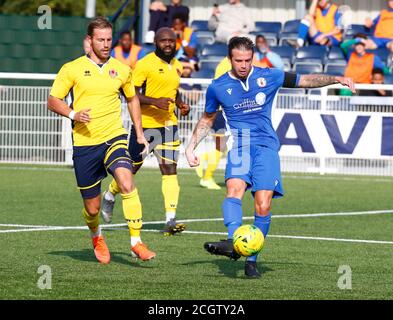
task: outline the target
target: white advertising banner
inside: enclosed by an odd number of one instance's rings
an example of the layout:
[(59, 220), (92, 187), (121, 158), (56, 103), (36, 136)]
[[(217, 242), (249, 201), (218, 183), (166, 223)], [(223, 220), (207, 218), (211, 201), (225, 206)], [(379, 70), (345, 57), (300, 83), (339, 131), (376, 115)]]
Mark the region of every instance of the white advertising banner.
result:
[(327, 112), (323, 112), (319, 110), (304, 110), (298, 111), (279, 109), (273, 109), (272, 120), (282, 146), (281, 145), (280, 155), (293, 156), (300, 155), (298, 156), (310, 155), (328, 157), (343, 157), (376, 159), (389, 157), (393, 156), (393, 114), (385, 113), (347, 112), (343, 111)]

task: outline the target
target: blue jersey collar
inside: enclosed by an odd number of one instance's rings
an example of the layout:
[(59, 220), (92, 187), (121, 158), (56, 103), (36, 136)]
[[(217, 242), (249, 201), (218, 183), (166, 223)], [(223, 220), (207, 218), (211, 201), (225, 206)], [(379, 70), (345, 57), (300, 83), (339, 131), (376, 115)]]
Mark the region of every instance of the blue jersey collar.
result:
[(252, 74), (254, 70), (254, 69), (253, 65), (249, 74), (246, 79), (245, 83), (241, 80), (236, 77), (232, 74), (232, 71), (229, 71), (228, 74), (231, 78), (240, 82), (244, 90), (248, 92), (249, 90), (249, 79)]

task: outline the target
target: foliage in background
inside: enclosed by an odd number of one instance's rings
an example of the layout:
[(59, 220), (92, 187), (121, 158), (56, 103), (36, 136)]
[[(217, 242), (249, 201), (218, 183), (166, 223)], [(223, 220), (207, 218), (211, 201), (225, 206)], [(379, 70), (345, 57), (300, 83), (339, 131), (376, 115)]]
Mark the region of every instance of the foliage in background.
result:
[[(77, 1), (73, 0), (0, 0), (0, 13), (3, 14), (36, 15), (38, 7), (42, 5), (47, 5), (51, 7), (53, 15), (58, 16), (84, 16), (86, 1), (82, 0)], [(96, 0), (96, 15), (110, 16), (114, 14), (124, 1), (122, 0)], [(123, 16), (130, 16), (134, 14), (134, 1), (130, 1), (127, 7), (123, 13)]]

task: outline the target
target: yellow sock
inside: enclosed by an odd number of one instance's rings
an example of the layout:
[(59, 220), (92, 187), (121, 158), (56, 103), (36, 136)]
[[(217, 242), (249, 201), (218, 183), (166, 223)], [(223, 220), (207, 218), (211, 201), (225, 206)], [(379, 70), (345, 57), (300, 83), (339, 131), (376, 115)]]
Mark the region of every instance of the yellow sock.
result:
[(120, 190), (117, 184), (115, 179), (112, 179), (112, 181), (109, 186), (109, 192), (113, 194), (114, 195), (118, 194), (119, 192), (120, 194)]
[(121, 194), (122, 199), (123, 213), (128, 225), (131, 237), (140, 237), (142, 226), (142, 208), (137, 189), (133, 189), (135, 190), (130, 193), (126, 194)]
[(177, 175), (163, 175), (162, 178), (162, 191), (164, 199), (165, 209), (166, 213), (175, 213), (177, 208), (180, 189), (178, 182)]
[[(82, 212), (84, 219), (92, 234), (97, 234), (95, 233), (99, 232), (99, 214), (92, 216), (87, 212), (85, 208), (83, 208)], [(99, 235), (98, 233), (97, 235)]]
[(214, 150), (209, 153), (208, 161), (208, 165), (205, 172), (203, 179), (205, 180), (209, 180), (213, 178), (213, 175), (217, 168), (221, 158), (222, 152), (217, 150)]
[(201, 164), (206, 161), (207, 161), (209, 156), (209, 152), (203, 152), (200, 156), (200, 160)]

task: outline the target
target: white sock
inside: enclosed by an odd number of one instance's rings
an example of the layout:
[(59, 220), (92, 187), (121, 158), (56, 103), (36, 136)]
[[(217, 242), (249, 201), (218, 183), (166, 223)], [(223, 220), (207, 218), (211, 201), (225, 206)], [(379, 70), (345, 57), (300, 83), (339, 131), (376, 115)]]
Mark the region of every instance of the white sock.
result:
[(142, 242), (141, 239), (138, 235), (138, 237), (131, 237), (131, 244), (132, 248), (134, 246), (139, 242), (143, 243)]
[(96, 237), (101, 235), (101, 226), (98, 226), (97, 230), (95, 231), (97, 232), (91, 232), (91, 237), (93, 237), (91, 238)]
[(114, 203), (115, 199), (115, 195), (113, 195), (108, 189), (107, 193), (106, 191), (105, 194), (104, 198), (109, 201), (113, 201)]
[(166, 222), (169, 222), (170, 220), (175, 218), (176, 214), (175, 212), (166, 212)]
[(300, 38), (299, 39), (298, 37), (297, 42), (300, 48), (301, 47), (304, 45), (304, 40)]

